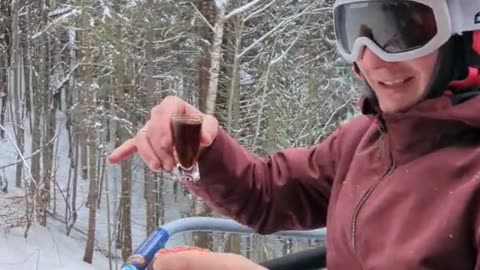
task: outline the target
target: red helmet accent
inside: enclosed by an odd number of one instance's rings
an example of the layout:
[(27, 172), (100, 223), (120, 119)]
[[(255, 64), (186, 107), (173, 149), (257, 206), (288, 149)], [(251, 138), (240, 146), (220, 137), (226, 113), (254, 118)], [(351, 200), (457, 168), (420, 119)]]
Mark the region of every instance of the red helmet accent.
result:
[(456, 89), (465, 89), (473, 87), (478, 86), (480, 85), (480, 72), (478, 68), (476, 68), (470, 67), (468, 76), (465, 79), (461, 80), (453, 81), (448, 85)]
[(473, 34), (473, 42), (472, 46), (475, 53), (476, 52), (480, 57), (480, 31), (475, 31)]

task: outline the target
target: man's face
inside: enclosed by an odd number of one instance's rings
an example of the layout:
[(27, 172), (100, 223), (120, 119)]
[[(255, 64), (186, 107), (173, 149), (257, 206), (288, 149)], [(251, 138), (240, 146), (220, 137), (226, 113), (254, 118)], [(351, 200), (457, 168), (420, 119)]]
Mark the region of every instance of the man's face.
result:
[(438, 50), (423, 57), (408, 61), (398, 62), (386, 62), (384, 61), (366, 47), (357, 64), (363, 76), (371, 86), (378, 99), (381, 110), (387, 113), (406, 111), (425, 97), (426, 93), (438, 56)]

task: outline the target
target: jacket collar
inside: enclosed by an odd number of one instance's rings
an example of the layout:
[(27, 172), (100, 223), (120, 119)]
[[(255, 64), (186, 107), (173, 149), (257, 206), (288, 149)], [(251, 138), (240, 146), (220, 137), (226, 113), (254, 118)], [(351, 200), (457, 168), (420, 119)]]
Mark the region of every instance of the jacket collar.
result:
[(418, 104), (406, 112), (398, 113), (385, 113), (381, 112), (378, 105), (365, 98), (361, 100), (361, 109), (362, 113), (377, 120), (380, 126), (380, 130), (387, 136), (391, 156), (395, 164), (399, 165), (410, 161), (416, 158), (448, 145), (463, 144), (470, 144), (474, 142), (480, 142), (480, 95), (478, 95), (458, 104), (454, 104), (452, 97), (448, 96), (443, 96), (433, 99), (426, 100)]

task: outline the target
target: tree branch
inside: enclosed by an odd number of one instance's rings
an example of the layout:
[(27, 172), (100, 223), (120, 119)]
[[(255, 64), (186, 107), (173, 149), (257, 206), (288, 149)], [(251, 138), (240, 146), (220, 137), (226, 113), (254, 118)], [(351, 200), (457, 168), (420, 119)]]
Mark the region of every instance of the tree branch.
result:
[(249, 46), (242, 51), (238, 56), (240, 58), (246, 53), (253, 48), (259, 43), (269, 36), (285, 24), (299, 17), (300, 17), (309, 10), (312, 6), (316, 4), (317, 3), (313, 3), (311, 4), (301, 12), (296, 15), (289, 18), (281, 22), (276, 26), (269, 31), (264, 35), (258, 39)]
[[(31, 172), (30, 166), (28, 164), (22, 152), (19, 148), (17, 144), (10, 135), (7, 131), (4, 126), (0, 124), (0, 129), (2, 129), (10, 142), (12, 143), (21, 159), (20, 162), (24, 162), (23, 163), (29, 176), (31, 181), (36, 184), (36, 182)], [(0, 167), (0, 169), (6, 168), (4, 167)]]
[(249, 9), (253, 7), (259, 3), (260, 2), (265, 0), (253, 0), (253, 1), (246, 4), (240, 7), (235, 9), (229, 13), (225, 16), (225, 20), (227, 20), (234, 16), (247, 11)]
[[(26, 156), (21, 156), (21, 159), (15, 161), (6, 165), (0, 166), (0, 170), (3, 169), (16, 165), (21, 162), (26, 162), (26, 160), (30, 159), (41, 152), (41, 151), (55, 140), (58, 136), (60, 132), (60, 128), (59, 131), (45, 144), (30, 155), (25, 157)], [(12, 141), (18, 152), (20, 150), (16, 144)], [(3, 126), (0, 125), (1, 130), (5, 130)]]
[(214, 31), (214, 28), (203, 15), (192, 2), (189, 2), (193, 7), (198, 14), (199, 14), (201, 18), (207, 25), (210, 29), (210, 30)]

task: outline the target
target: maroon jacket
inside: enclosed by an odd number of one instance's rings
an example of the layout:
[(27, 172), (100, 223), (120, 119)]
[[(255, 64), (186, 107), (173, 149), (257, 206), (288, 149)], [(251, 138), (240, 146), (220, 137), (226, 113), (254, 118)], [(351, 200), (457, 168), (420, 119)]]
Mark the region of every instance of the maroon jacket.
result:
[(387, 114), (372, 116), (363, 115), (342, 126), (322, 142), (312, 147), (289, 149), (277, 153), (263, 159), (251, 154), (223, 131), (220, 132), (212, 146), (204, 151), (200, 159), (201, 180), (190, 188), (205, 199), (220, 212), (232, 217), (264, 234), (284, 229), (309, 229), (327, 226), (327, 253), (328, 269), (339, 270), (361, 269), (402, 270), (433, 269), (480, 270), (479, 250), (480, 244), (480, 96), (463, 103), (453, 106), (447, 96), (423, 102), (407, 113)]

